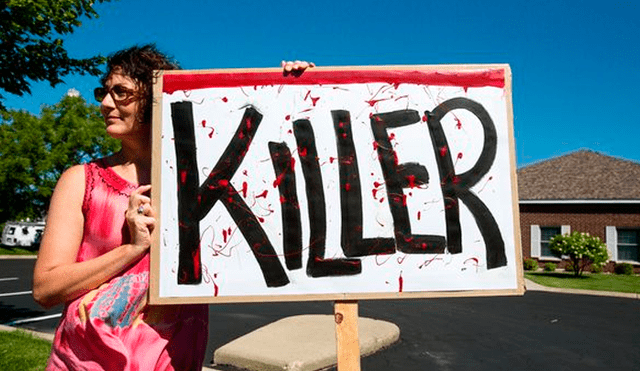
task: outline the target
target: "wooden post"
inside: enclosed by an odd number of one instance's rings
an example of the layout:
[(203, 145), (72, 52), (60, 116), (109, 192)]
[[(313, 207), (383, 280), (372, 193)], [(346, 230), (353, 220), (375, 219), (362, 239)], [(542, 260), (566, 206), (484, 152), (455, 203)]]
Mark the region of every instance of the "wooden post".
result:
[(334, 304), (334, 314), (336, 326), (337, 365), (337, 371), (360, 371), (360, 354), (358, 328), (358, 302), (354, 300), (350, 301), (336, 301)]

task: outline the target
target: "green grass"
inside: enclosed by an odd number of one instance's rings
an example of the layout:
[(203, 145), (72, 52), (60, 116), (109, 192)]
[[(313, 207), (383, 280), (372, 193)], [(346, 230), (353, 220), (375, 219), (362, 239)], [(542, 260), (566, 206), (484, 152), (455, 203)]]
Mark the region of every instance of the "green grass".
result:
[(38, 251), (33, 251), (19, 247), (6, 246), (2, 245), (0, 247), (0, 255), (36, 255)]
[(51, 342), (37, 338), (30, 334), (20, 330), (11, 332), (0, 331), (0, 370), (7, 371), (31, 371), (42, 370), (45, 368), (51, 348)]
[(541, 285), (550, 287), (579, 289), (631, 293), (640, 293), (640, 276), (636, 275), (596, 274), (585, 273), (580, 277), (574, 277), (572, 273), (550, 272), (525, 272), (525, 277), (530, 280)]

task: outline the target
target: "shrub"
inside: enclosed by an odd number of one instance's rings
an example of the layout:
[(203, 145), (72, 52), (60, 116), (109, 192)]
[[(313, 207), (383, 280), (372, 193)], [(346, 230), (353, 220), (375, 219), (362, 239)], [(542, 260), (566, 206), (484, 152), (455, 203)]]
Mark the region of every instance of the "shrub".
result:
[(634, 273), (633, 267), (632, 264), (628, 263), (619, 263), (614, 266), (614, 271), (616, 274), (631, 275)]
[(565, 265), (564, 270), (567, 272), (574, 272), (574, 266), (572, 262), (569, 262)]
[(556, 270), (557, 266), (557, 264), (549, 262), (546, 262), (544, 266), (544, 271), (547, 272), (553, 272)]
[(530, 271), (534, 271), (538, 269), (538, 263), (536, 260), (528, 258), (529, 259), (525, 259), (524, 262), (523, 266), (525, 270)]
[(592, 264), (590, 268), (591, 272), (592, 273), (596, 274), (604, 272), (603, 271), (603, 266), (601, 265), (596, 265)]
[(549, 245), (551, 252), (559, 256), (568, 256), (570, 260), (572, 270), (575, 276), (581, 276), (585, 269), (590, 265), (600, 265), (605, 263), (609, 258), (607, 249), (605, 244), (601, 241), (599, 237), (591, 236), (589, 234), (576, 231), (570, 234), (558, 235), (552, 238)]

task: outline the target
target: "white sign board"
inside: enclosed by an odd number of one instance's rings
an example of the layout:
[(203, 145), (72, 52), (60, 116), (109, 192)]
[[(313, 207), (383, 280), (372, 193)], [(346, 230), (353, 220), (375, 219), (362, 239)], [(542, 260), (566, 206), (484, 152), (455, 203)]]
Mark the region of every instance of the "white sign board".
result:
[(510, 73), (507, 65), (477, 66), (422, 66), (359, 68), (315, 68), (297, 76), (283, 74), (282, 70), (168, 71), (161, 74), (155, 87), (154, 128), (153, 203), (160, 217), (152, 253), (151, 301), (156, 303), (327, 300), (465, 295), (510, 295), (523, 293), (513, 142)]

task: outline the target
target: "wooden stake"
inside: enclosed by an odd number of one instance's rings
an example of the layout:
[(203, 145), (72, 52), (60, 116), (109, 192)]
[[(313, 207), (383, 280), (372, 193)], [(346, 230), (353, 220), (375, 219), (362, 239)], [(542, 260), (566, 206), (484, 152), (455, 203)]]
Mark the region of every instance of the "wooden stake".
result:
[(360, 356), (358, 326), (358, 302), (354, 300), (352, 301), (336, 301), (334, 304), (334, 312), (336, 328), (337, 364), (337, 371), (360, 371)]

